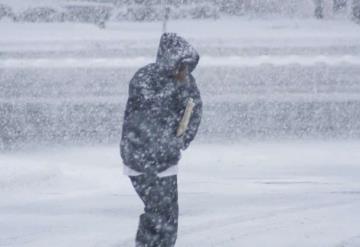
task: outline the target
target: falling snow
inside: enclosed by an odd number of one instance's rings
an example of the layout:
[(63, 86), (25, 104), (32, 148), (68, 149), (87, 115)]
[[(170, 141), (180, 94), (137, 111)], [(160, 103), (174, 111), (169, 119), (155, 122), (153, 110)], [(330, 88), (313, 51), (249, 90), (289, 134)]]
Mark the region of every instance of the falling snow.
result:
[[(196, 139), (183, 154), (178, 166), (180, 218), (177, 246), (328, 246), (360, 246), (360, 185), (359, 181), (360, 167), (360, 27), (358, 23), (360, 4), (356, 1), (289, 1), (274, 0), (261, 5), (259, 1), (245, 1), (241, 6), (235, 1), (218, 1), (214, 4), (172, 1), (168, 31), (178, 33), (192, 44), (201, 57), (194, 74), (203, 102), (202, 120)], [(118, 151), (130, 80), (138, 69), (155, 61), (162, 25), (163, 4), (159, 1), (129, 4), (124, 1), (46, 1), (0, 1), (0, 246), (99, 246), (132, 247), (142, 205), (127, 177), (123, 175), (123, 162)], [(137, 140), (130, 132), (129, 139)]]

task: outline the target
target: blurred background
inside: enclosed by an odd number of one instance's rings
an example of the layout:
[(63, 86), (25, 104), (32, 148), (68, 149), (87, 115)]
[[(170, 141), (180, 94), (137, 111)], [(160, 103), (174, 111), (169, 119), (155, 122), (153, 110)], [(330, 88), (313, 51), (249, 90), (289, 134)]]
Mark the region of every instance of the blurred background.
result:
[(198, 138), (199, 142), (234, 142), (246, 140), (321, 139), (358, 139), (360, 135), (360, 19), (360, 0), (354, 0), (136, 0), (0, 0), (0, 149), (5, 150), (52, 144), (115, 144), (119, 142), (124, 108), (127, 98), (128, 83), (135, 71), (142, 66), (154, 61), (165, 12), (169, 9), (168, 31), (177, 32), (189, 40), (200, 52), (202, 59), (195, 73), (205, 105), (204, 115)]
[(348, 18), (359, 19), (359, 0), (245, 0), (135, 0), (30, 0), (26, 1), (16, 0), (2, 0), (0, 3), (0, 19), (8, 19), (15, 22), (62, 22), (66, 21), (96, 23), (102, 28), (107, 21), (152, 21), (163, 20), (164, 10), (164, 5), (172, 9), (170, 15), (172, 19), (182, 19), (186, 18), (197, 19), (207, 19), (211, 18), (216, 19), (226, 16), (274, 16), (301, 17), (309, 17), (313, 16), (320, 19), (340, 15)]

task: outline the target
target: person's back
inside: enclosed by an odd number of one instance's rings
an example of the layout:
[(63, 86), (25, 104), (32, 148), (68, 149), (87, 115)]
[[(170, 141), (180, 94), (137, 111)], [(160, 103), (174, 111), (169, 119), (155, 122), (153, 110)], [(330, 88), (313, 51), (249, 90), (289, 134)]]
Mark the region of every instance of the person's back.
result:
[[(181, 150), (187, 148), (196, 135), (200, 123), (202, 111), (202, 104), (199, 91), (191, 73), (195, 68), (199, 60), (199, 55), (187, 41), (173, 33), (164, 33), (161, 38), (156, 62), (148, 65), (138, 70), (130, 82), (129, 89), (129, 96), (125, 112), (120, 148), (123, 161), (125, 174), (129, 176), (135, 189), (145, 205), (145, 213), (140, 216), (139, 228), (136, 239), (137, 246), (174, 246), (176, 240), (178, 212), (177, 195), (177, 164), (180, 160)], [(187, 128), (181, 136), (177, 136), (177, 131), (187, 105), (190, 99), (194, 104)]]

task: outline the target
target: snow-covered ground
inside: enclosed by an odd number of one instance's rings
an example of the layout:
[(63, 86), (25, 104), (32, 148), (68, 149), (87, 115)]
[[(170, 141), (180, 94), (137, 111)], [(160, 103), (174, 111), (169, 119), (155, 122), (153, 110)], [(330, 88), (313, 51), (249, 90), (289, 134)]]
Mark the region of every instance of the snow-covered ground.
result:
[[(298, 246), (357, 247), (360, 242), (360, 141), (340, 141), (338, 142), (298, 142), (219, 144), (195, 144), (183, 154), (183, 158), (180, 164), (179, 185), (180, 195), (180, 226), (177, 246), (219, 246), (223, 247), (254, 246)], [(142, 205), (132, 188), (128, 179), (122, 173), (122, 165), (118, 153), (118, 147), (110, 146), (66, 148), (54, 148), (26, 153), (9, 153), (0, 155), (0, 246), (25, 247), (71, 246), (103, 247), (129, 247), (134, 246), (133, 241), (136, 230), (138, 217), (142, 210)]]

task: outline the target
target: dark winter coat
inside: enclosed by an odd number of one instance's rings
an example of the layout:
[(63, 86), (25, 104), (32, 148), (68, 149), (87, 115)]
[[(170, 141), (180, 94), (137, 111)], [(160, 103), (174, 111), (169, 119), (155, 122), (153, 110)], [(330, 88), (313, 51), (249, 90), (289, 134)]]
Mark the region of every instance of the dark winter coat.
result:
[[(199, 56), (195, 49), (185, 40), (173, 33), (166, 33), (161, 36), (156, 62), (148, 65), (138, 70), (130, 81), (129, 90), (129, 96), (126, 107), (122, 132), (122, 136), (120, 146), (121, 156), (125, 165), (139, 172), (146, 172), (151, 171), (157, 174), (178, 163), (181, 153), (180, 149), (185, 149), (194, 138), (197, 132), (200, 123), (202, 111), (202, 103), (199, 92), (194, 77), (190, 74), (195, 68), (199, 60)], [(182, 138), (176, 137), (176, 131), (185, 109), (189, 97), (193, 98), (195, 105), (188, 128)], [(174, 77), (182, 64), (187, 64), (189, 73), (187, 80), (183, 82), (177, 81)]]

